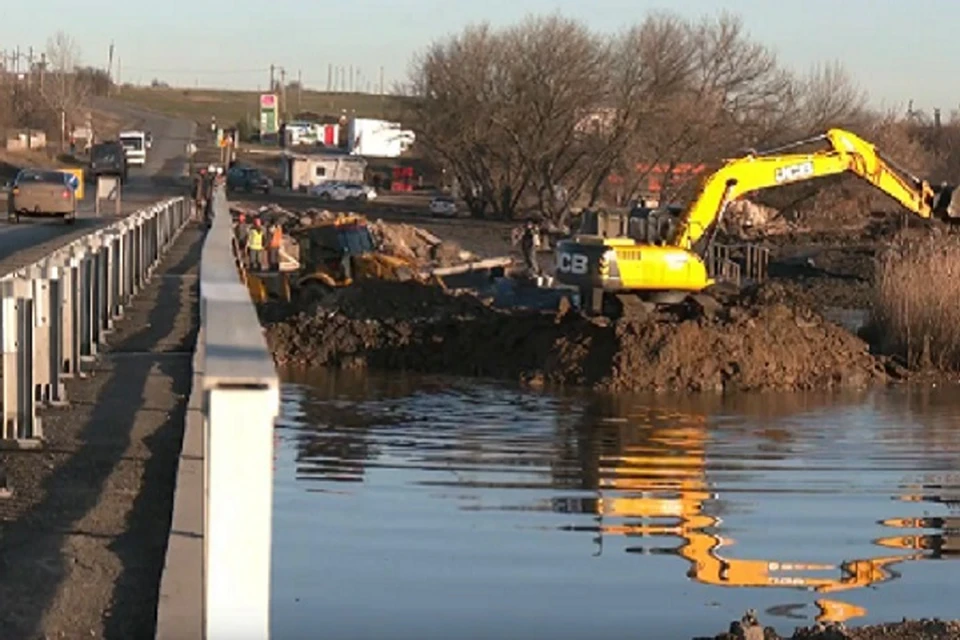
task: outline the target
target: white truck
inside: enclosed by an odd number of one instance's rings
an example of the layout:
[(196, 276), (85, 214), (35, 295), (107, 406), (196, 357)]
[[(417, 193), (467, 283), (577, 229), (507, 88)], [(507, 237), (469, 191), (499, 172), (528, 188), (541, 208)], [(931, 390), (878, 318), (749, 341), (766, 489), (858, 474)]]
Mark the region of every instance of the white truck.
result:
[(119, 139), (125, 151), (128, 165), (142, 167), (146, 164), (146, 151), (149, 146), (148, 134), (143, 131), (128, 130), (120, 132)]

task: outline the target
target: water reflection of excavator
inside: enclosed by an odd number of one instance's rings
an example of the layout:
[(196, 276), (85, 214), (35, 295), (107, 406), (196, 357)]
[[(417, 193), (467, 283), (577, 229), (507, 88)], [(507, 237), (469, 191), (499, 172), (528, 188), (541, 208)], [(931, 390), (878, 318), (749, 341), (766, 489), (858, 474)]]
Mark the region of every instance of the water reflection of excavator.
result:
[(960, 557), (960, 495), (946, 493), (960, 486), (960, 478), (952, 478), (946, 487), (944, 482), (933, 482), (904, 487), (906, 493), (900, 497), (900, 501), (915, 503), (919, 502), (940, 503), (947, 505), (950, 510), (950, 515), (942, 517), (894, 518), (881, 521), (884, 526), (898, 529), (933, 530), (938, 533), (924, 533), (885, 537), (877, 540), (877, 544), (890, 548), (924, 552), (927, 558), (934, 559), (955, 558)]
[[(661, 416), (650, 421), (652, 426), (621, 425), (618, 429), (617, 454), (599, 456), (599, 497), (595, 507), (600, 523), (600, 545), (604, 536), (617, 535), (632, 537), (675, 536), (684, 540), (679, 549), (655, 550), (679, 555), (691, 563), (689, 577), (708, 585), (735, 587), (778, 587), (807, 589), (826, 595), (865, 587), (890, 580), (897, 575), (889, 569), (893, 564), (924, 557), (923, 546), (908, 544), (886, 544), (912, 553), (845, 561), (839, 564), (816, 564), (778, 560), (725, 558), (720, 552), (730, 541), (711, 531), (723, 521), (717, 514), (719, 504), (706, 479), (706, 430), (704, 417)], [(866, 614), (861, 607), (822, 597), (816, 603), (820, 610), (818, 621), (844, 621)], [(647, 553), (647, 549), (633, 548), (627, 551)], [(834, 576), (810, 574), (840, 572)]]
[[(852, 133), (841, 129), (832, 129), (823, 134), (763, 152), (755, 152), (729, 160), (718, 170), (707, 177), (689, 208), (675, 210), (669, 207), (624, 215), (611, 212), (602, 212), (584, 217), (584, 224), (576, 235), (559, 243), (556, 250), (557, 280), (580, 289), (582, 298), (594, 312), (601, 312), (612, 304), (631, 304), (634, 296), (669, 304), (680, 301), (689, 294), (701, 292), (715, 283), (716, 269), (710, 269), (713, 240), (728, 204), (747, 193), (804, 181), (849, 173), (857, 176), (889, 196), (920, 217), (953, 220), (960, 216), (960, 209), (953, 201), (953, 187), (945, 184), (936, 186), (915, 176), (888, 158), (872, 144)], [(808, 153), (784, 152), (817, 142), (825, 143), (828, 148)]]

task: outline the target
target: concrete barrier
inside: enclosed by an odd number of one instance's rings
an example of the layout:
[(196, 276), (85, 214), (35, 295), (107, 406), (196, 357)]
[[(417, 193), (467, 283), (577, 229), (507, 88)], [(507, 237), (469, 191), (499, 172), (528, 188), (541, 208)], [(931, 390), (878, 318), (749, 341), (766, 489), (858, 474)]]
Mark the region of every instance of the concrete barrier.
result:
[(258, 318), (241, 275), (233, 247), (233, 229), (225, 192), (221, 187), (213, 196), (214, 217), (202, 250), (200, 270), (200, 326), (194, 363), (194, 385), (188, 408), (183, 447), (179, 463), (170, 536), (158, 603), (156, 638), (165, 639), (245, 640), (269, 638), (270, 581), (273, 475), (273, 424), (279, 413), (279, 382)]
[(43, 441), (42, 408), (66, 403), (63, 381), (67, 377), (84, 375), (83, 363), (96, 357), (117, 319), (122, 317), (124, 307), (143, 286), (189, 219), (192, 209), (185, 198), (173, 198), (137, 212), (115, 223), (76, 240), (38, 261), (0, 279), (0, 331), (2, 335), (2, 405), (3, 419), (0, 440), (7, 447), (29, 448), (40, 447)]

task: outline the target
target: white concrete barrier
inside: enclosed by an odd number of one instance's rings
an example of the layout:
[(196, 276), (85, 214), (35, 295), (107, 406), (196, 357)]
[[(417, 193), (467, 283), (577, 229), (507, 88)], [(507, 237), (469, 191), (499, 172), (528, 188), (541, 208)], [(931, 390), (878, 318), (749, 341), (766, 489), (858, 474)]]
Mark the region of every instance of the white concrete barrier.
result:
[(269, 637), (270, 580), (273, 474), (273, 428), (279, 412), (279, 381), (256, 311), (239, 273), (233, 249), (233, 225), (223, 188), (213, 195), (214, 218), (203, 248), (200, 279), (200, 308), (203, 337), (203, 382), (206, 425), (205, 602), (205, 633), (207, 640), (264, 639)]
[(200, 272), (200, 325), (195, 362), (194, 388), (189, 405), (179, 466), (168, 551), (160, 589), (156, 638), (164, 640), (267, 640), (270, 632), (270, 588), (273, 474), (273, 429), (279, 410), (279, 380), (253, 304), (241, 277), (233, 247), (233, 229), (225, 192), (219, 188), (213, 196), (213, 219), (202, 249)]
[(82, 363), (96, 357), (115, 321), (122, 316), (124, 306), (143, 286), (189, 219), (192, 209), (185, 198), (173, 198), (152, 206), (76, 240), (41, 259), (0, 279), (0, 331), (2, 335), (2, 427), (0, 437), (4, 445), (24, 448), (39, 447), (43, 442), (42, 408), (67, 403), (63, 383), (64, 378), (84, 375)]

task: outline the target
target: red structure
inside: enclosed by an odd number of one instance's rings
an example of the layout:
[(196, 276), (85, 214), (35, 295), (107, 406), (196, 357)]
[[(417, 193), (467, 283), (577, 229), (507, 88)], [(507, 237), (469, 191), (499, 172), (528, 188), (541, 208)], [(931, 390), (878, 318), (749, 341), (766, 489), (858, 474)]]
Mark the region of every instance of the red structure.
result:
[(414, 190), (415, 177), (413, 167), (408, 166), (404, 167), (398, 166), (392, 168), (392, 177), (390, 190), (398, 192), (410, 192)]
[[(647, 163), (638, 163), (635, 168), (638, 174), (645, 175), (645, 179), (639, 186), (639, 191), (652, 195), (656, 195), (660, 193), (667, 178), (671, 185), (682, 185), (694, 180), (707, 169), (705, 164), (683, 163), (672, 164), (662, 163), (654, 165)], [(612, 184), (619, 185), (625, 182), (622, 176), (611, 175), (608, 181)]]

